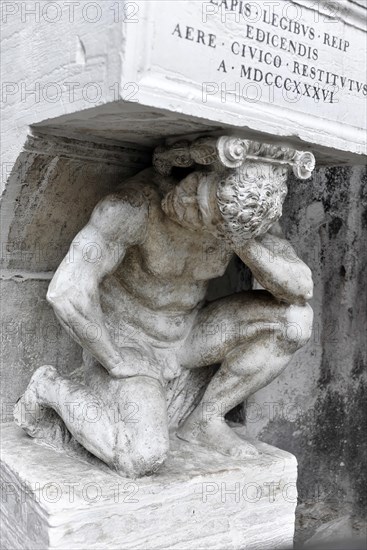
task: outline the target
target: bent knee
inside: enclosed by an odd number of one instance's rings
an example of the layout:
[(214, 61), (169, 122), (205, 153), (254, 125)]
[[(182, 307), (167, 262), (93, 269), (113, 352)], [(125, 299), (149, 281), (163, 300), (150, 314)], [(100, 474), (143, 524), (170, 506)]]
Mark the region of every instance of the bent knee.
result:
[(128, 453), (126, 448), (122, 449), (116, 449), (114, 455), (113, 464), (114, 462), (114, 468), (125, 475), (132, 478), (137, 478), (154, 473), (163, 465), (167, 457), (169, 449), (168, 437), (167, 441), (163, 441), (159, 443), (142, 445), (141, 442), (137, 448), (131, 448)]
[(303, 305), (290, 305), (286, 311), (286, 319), (283, 334), (287, 343), (296, 350), (300, 348), (306, 344), (310, 338), (312, 333), (313, 311), (309, 304), (305, 304)]
[(146, 449), (142, 452), (137, 452), (133, 459), (134, 467), (134, 476), (139, 477), (157, 472), (162, 465), (165, 461), (168, 455), (168, 444), (159, 446), (153, 449)]

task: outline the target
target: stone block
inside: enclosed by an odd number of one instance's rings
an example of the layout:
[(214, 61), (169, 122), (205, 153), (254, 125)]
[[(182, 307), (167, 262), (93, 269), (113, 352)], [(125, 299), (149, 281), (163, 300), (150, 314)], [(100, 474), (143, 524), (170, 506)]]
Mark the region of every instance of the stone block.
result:
[(172, 434), (170, 455), (163, 469), (157, 474), (134, 480), (121, 477), (107, 468), (104, 464), (38, 444), (13, 424), (7, 424), (2, 427), (1, 485), (2, 489), (1, 505), (2, 509), (1, 532), (2, 548), (7, 550), (74, 549), (181, 549), (269, 550), (291, 548), (293, 541), (296, 495), (297, 462), (293, 455), (263, 443), (254, 442), (262, 454), (246, 461), (234, 459), (179, 440)]

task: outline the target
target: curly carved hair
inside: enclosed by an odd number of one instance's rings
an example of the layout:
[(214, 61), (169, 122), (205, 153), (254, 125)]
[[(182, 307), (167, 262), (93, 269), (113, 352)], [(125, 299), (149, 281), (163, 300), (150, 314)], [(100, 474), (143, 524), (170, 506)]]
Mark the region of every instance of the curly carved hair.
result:
[(224, 236), (232, 235), (243, 239), (256, 237), (266, 233), (275, 222), (281, 217), (283, 203), (287, 193), (286, 181), (287, 177), (287, 168), (280, 166), (275, 167), (264, 163), (256, 163), (241, 168), (219, 182), (217, 193), (217, 203), (221, 214), (222, 220), (217, 227), (218, 232)]

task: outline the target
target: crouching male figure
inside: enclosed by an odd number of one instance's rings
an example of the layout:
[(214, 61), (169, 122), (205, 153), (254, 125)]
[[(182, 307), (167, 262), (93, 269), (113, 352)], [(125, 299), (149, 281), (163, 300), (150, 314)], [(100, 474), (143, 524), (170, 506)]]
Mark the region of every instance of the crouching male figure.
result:
[[(199, 369), (216, 363), (221, 366), (207, 386), (201, 403), (179, 427), (177, 434), (183, 440), (206, 446), (235, 457), (248, 457), (257, 453), (254, 446), (238, 437), (222, 418), (227, 412), (269, 383), (283, 371), (296, 351), (309, 340), (312, 323), (312, 311), (307, 302), (312, 296), (312, 273), (280, 234), (277, 224), (286, 194), (287, 167), (285, 162), (272, 162), (260, 156), (251, 162), (245, 159), (236, 169), (197, 166), (184, 178), (164, 177), (151, 168), (131, 178), (97, 205), (88, 223), (75, 238), (68, 254), (59, 267), (49, 287), (47, 298), (61, 323), (84, 349), (85, 384), (63, 378), (52, 365), (37, 369), (15, 411), (15, 419), (32, 437), (37, 437), (42, 429), (42, 422), (22, 418), (21, 407), (50, 408), (76, 440), (93, 454), (123, 475), (137, 477), (156, 471), (168, 456), (169, 440), (165, 385), (186, 369)], [(243, 291), (207, 304), (205, 297), (209, 281), (223, 275), (234, 253), (247, 265), (264, 290)], [(217, 404), (221, 414), (203, 418), (204, 403)], [(96, 407), (94, 422), (90, 421), (83, 404)], [(99, 327), (98, 338), (87, 338), (90, 325)]]

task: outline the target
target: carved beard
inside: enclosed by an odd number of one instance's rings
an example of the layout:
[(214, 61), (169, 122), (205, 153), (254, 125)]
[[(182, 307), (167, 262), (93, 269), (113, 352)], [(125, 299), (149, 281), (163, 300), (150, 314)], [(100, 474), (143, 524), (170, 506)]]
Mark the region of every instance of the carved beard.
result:
[(177, 197), (177, 193), (176, 189), (167, 193), (161, 203), (162, 209), (169, 218), (173, 221), (179, 224), (183, 227), (191, 231), (202, 229), (202, 223), (198, 224), (196, 220), (191, 219), (187, 219), (188, 208), (180, 202), (180, 201)]
[(174, 206), (173, 202), (173, 198), (174, 190), (171, 190), (166, 194), (161, 203), (162, 208), (165, 213), (168, 217), (174, 221), (178, 221), (178, 220)]

